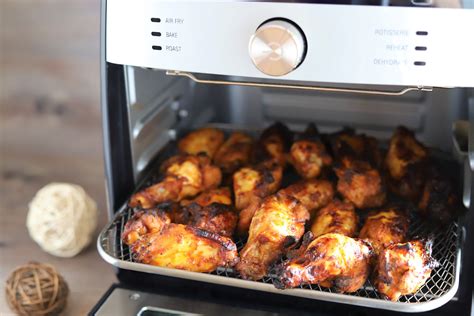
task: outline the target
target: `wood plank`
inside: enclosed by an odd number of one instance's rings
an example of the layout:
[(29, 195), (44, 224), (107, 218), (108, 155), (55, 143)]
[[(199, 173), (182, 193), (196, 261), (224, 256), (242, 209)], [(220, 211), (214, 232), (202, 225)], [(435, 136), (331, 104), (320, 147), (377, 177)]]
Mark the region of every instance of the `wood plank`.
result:
[[(85, 0), (26, 1), (6, 0), (0, 2), (0, 229), (0, 291), (4, 292), (4, 283), (8, 274), (17, 266), (32, 261), (47, 262), (55, 265), (67, 281), (71, 291), (65, 315), (85, 315), (115, 279), (112, 267), (100, 258), (95, 247), (95, 242), (75, 258), (68, 259), (54, 257), (44, 252), (29, 237), (25, 224), (28, 204), (38, 189), (49, 182), (58, 181), (72, 182), (82, 185), (97, 202), (101, 211), (99, 225), (95, 237), (107, 221), (104, 186), (99, 96), (99, 1)], [(0, 300), (0, 315), (11, 314), (2, 293)]]

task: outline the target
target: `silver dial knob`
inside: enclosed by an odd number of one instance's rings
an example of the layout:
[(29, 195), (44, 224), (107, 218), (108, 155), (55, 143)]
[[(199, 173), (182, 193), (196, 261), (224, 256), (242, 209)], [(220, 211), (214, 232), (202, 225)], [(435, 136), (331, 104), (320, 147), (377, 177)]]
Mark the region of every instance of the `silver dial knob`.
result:
[(305, 55), (306, 45), (305, 37), (301, 30), (294, 24), (285, 20), (281, 20), (275, 19), (262, 24), (251, 38), (249, 44), (249, 54), (255, 66), (262, 72), (271, 76), (281, 76), (287, 74), (297, 68), (303, 60)]

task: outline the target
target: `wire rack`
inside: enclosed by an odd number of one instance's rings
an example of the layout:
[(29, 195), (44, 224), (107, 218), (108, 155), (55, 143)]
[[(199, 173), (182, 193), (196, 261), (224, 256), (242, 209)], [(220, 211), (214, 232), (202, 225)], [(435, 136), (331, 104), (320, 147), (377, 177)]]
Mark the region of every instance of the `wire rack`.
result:
[[(461, 231), (459, 223), (453, 222), (442, 229), (431, 226), (421, 219), (415, 217), (410, 226), (410, 231), (413, 236), (432, 236), (434, 239), (432, 256), (440, 263), (439, 267), (433, 270), (429, 279), (415, 294), (400, 296), (397, 306), (401, 303), (410, 311), (410, 306), (438, 300), (452, 292), (458, 282), (458, 273), (460, 258), (459, 248)], [(122, 241), (120, 237), (126, 222), (133, 214), (133, 209), (124, 207), (107, 226), (100, 235), (98, 240), (99, 246), (105, 254), (116, 260), (115, 265), (121, 267), (120, 262), (127, 262), (138, 265), (135, 270), (140, 270), (143, 265), (138, 263), (129, 249)], [(395, 304), (383, 299), (375, 289), (368, 279), (366, 284), (356, 292), (343, 294), (345, 296), (349, 296), (383, 301), (388, 304)], [(241, 279), (239, 273), (231, 268), (219, 268), (210, 274), (224, 278)], [(306, 284), (299, 287), (304, 290), (337, 294), (333, 289), (311, 284)], [(274, 275), (271, 273), (262, 279), (254, 282), (273, 285)], [(244, 246), (246, 240), (236, 239), (236, 244), (239, 250)], [(281, 290), (282, 294), (291, 294), (292, 289), (287, 290)], [(430, 309), (428, 304), (424, 306), (423, 310)], [(370, 305), (370, 302), (359, 305)], [(434, 307), (439, 307), (439, 301)]]

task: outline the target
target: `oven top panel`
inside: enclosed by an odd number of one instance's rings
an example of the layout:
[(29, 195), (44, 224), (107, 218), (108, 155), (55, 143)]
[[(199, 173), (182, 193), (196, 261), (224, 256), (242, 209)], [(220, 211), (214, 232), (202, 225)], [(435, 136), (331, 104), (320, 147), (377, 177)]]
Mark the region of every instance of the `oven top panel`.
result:
[[(106, 60), (112, 63), (186, 72), (245, 77), (255, 80), (266, 79), (336, 83), (447, 87), (474, 87), (474, 23), (474, 10), (456, 10), (449, 8), (432, 8), (402, 7), (370, 5), (335, 5), (307, 3), (212, 1), (176, 1), (142, 0), (130, 1), (108, 0), (106, 19)], [(352, 3), (366, 3), (362, 1), (348, 1)], [(405, 2), (392, 0), (392, 4)], [(452, 4), (458, 2), (443, 1)]]

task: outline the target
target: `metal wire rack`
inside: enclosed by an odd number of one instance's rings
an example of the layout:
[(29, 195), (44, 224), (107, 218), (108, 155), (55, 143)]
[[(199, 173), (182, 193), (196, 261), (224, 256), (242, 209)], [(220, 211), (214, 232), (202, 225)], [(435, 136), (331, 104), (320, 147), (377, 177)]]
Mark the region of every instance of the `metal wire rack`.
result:
[[(459, 245), (461, 233), (460, 226), (457, 222), (453, 222), (442, 230), (431, 226), (420, 218), (415, 217), (410, 226), (410, 231), (413, 236), (430, 236), (434, 237), (433, 252), (433, 257), (440, 263), (439, 267), (433, 270), (429, 279), (415, 294), (401, 296), (398, 302), (391, 302), (383, 299), (368, 280), (364, 286), (354, 293), (338, 294), (333, 289), (315, 285), (307, 284), (299, 287), (303, 290), (318, 293), (325, 293), (357, 298), (366, 298), (372, 301), (379, 301), (384, 303), (386, 309), (390, 309), (410, 311), (427, 310), (438, 307), (449, 300), (456, 291), (459, 275), (458, 271), (460, 259)], [(124, 261), (136, 266), (132, 269), (142, 271), (144, 265), (137, 262), (127, 246), (122, 241), (120, 237), (126, 222), (133, 214), (133, 209), (124, 207), (107, 226), (99, 236), (98, 245), (102, 255), (108, 261), (119, 267), (123, 267)], [(222, 279), (219, 283), (225, 283), (227, 278), (236, 279), (245, 282), (256, 282), (262, 284), (273, 285), (274, 277), (272, 273), (258, 281), (248, 281), (240, 280), (240, 275), (231, 268), (220, 268), (209, 274)], [(236, 239), (236, 244), (239, 250), (244, 246), (246, 240)], [(358, 305), (377, 306), (376, 302), (369, 303), (365, 301)], [(283, 294), (293, 295), (291, 290), (277, 290)], [(160, 272), (171, 269), (159, 268)], [(185, 274), (194, 272), (181, 271)], [(419, 303), (426, 303), (418, 308)], [(313, 296), (318, 299), (318, 294)], [(436, 304), (425, 304), (432, 302)], [(126, 268), (131, 268), (128, 264)], [(438, 302), (441, 298), (443, 302)]]

